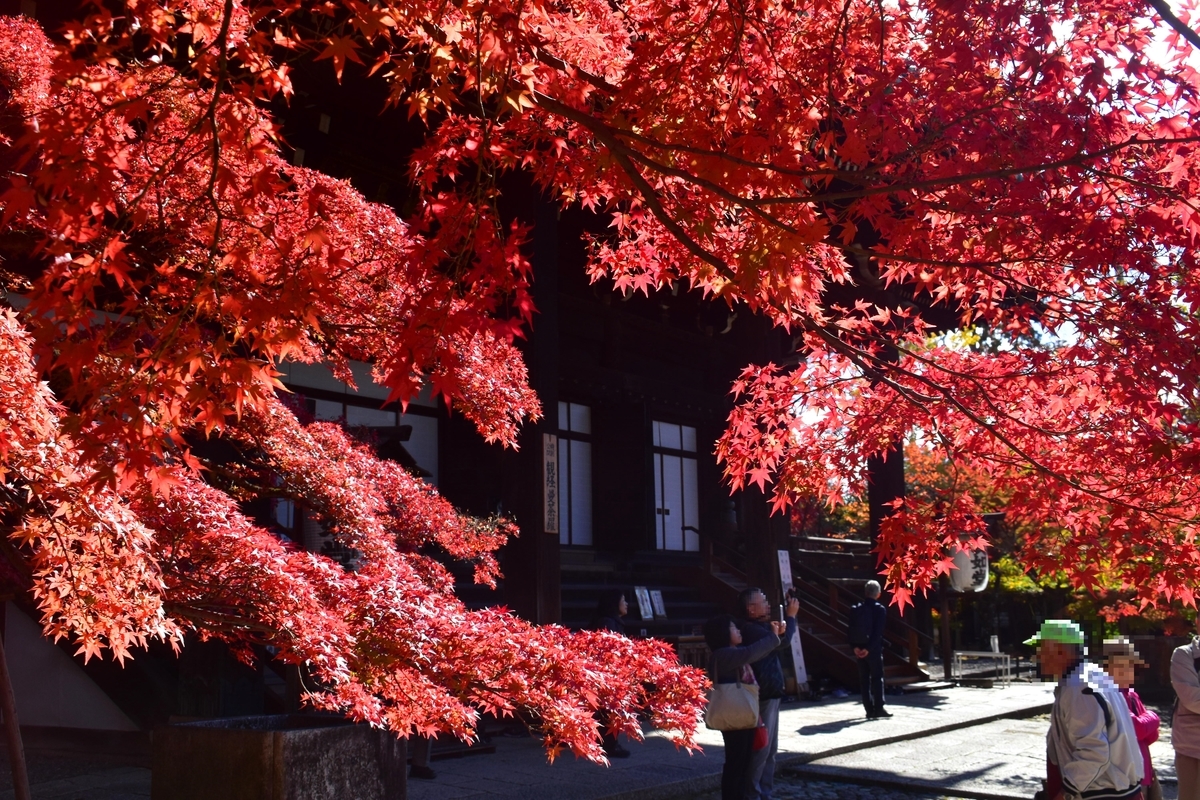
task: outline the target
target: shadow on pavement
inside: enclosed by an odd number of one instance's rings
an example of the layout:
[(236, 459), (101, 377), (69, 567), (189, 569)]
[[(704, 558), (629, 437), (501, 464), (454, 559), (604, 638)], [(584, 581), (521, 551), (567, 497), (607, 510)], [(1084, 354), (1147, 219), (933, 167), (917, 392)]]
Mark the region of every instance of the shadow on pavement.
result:
[(803, 726), (796, 731), (802, 735), (809, 735), (827, 733), (834, 733), (854, 726), (876, 722), (873, 720), (868, 720), (865, 718), (858, 718), (854, 719), (834, 721), (812, 725)]

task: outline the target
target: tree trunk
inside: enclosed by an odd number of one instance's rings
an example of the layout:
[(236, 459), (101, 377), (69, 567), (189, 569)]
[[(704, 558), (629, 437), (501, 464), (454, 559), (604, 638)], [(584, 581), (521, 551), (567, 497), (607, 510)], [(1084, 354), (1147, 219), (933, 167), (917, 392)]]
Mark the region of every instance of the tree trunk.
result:
[(891, 502), (905, 497), (904, 455), (902, 443), (896, 443), (884, 454), (869, 456), (868, 461), (868, 474), (867, 497), (868, 501), (870, 538), (873, 543), (877, 542), (883, 520), (893, 513)]
[[(15, 800), (31, 800), (30, 788), (15, 704), (15, 699), (8, 670), (2, 637), (0, 639), (0, 710), (3, 714), (5, 732), (12, 776)], [(4, 610), (0, 605), (0, 614)]]

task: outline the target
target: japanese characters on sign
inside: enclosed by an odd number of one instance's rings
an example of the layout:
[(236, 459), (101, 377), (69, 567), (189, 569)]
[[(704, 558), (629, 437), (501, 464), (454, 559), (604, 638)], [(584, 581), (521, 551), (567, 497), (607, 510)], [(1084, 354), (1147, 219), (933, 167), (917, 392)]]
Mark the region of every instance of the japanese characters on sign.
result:
[(662, 590), (650, 590), (651, 602), (655, 618), (666, 619), (667, 615)]
[(654, 612), (649, 591), (646, 586), (634, 586), (635, 597), (639, 608), (640, 617), (644, 621), (654, 620)]
[(987, 588), (989, 577), (989, 560), (986, 550), (981, 549), (969, 551), (956, 549), (953, 555), (954, 567), (949, 574), (951, 586), (957, 592), (980, 592)]
[(558, 449), (557, 436), (552, 434), (543, 434), (543, 464), (544, 486), (544, 532), (548, 534), (559, 534), (559, 497), (558, 474)]
[[(798, 690), (803, 692), (807, 690), (807, 670), (798, 629), (789, 642)], [(784, 595), (794, 587), (790, 561), (790, 552), (786, 550), (777, 550), (781, 583)]]

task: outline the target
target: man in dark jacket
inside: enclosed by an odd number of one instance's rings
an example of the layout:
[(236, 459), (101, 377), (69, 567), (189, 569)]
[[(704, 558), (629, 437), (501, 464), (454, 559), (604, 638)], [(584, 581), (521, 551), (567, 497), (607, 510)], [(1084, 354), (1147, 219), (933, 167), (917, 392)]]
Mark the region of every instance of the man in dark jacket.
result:
[[(883, 639), (886, 622), (886, 609), (879, 601), (881, 586), (877, 581), (871, 580), (866, 583), (864, 592), (866, 599), (851, 610), (855, 618), (851, 620), (852, 635), (864, 640), (851, 642), (858, 664), (863, 703), (866, 710), (867, 720), (893, 716), (884, 708), (884, 684)], [(857, 636), (854, 631), (861, 631)]]
[[(799, 606), (798, 600), (791, 598), (786, 608), (786, 628), (780, 646), (758, 661), (751, 664), (759, 688), (760, 720), (767, 727), (768, 745), (753, 754), (751, 765), (751, 785), (747, 800), (771, 800), (775, 767), (775, 758), (778, 747), (778, 726), (780, 702), (785, 690), (784, 675), (779, 653), (782, 648), (790, 646), (791, 637), (796, 634), (796, 616)], [(745, 645), (750, 646), (761, 639), (774, 635), (771, 624), (771, 608), (763, 592), (756, 588), (748, 588), (740, 594), (739, 625)]]

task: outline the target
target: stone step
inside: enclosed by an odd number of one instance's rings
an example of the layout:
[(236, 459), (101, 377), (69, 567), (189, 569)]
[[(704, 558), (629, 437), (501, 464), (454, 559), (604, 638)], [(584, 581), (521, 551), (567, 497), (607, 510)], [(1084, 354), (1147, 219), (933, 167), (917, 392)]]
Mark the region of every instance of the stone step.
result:
[(928, 680), (919, 680), (901, 685), (901, 691), (904, 693), (913, 693), (926, 692), (951, 688), (955, 685), (950, 682), (930, 679)]

